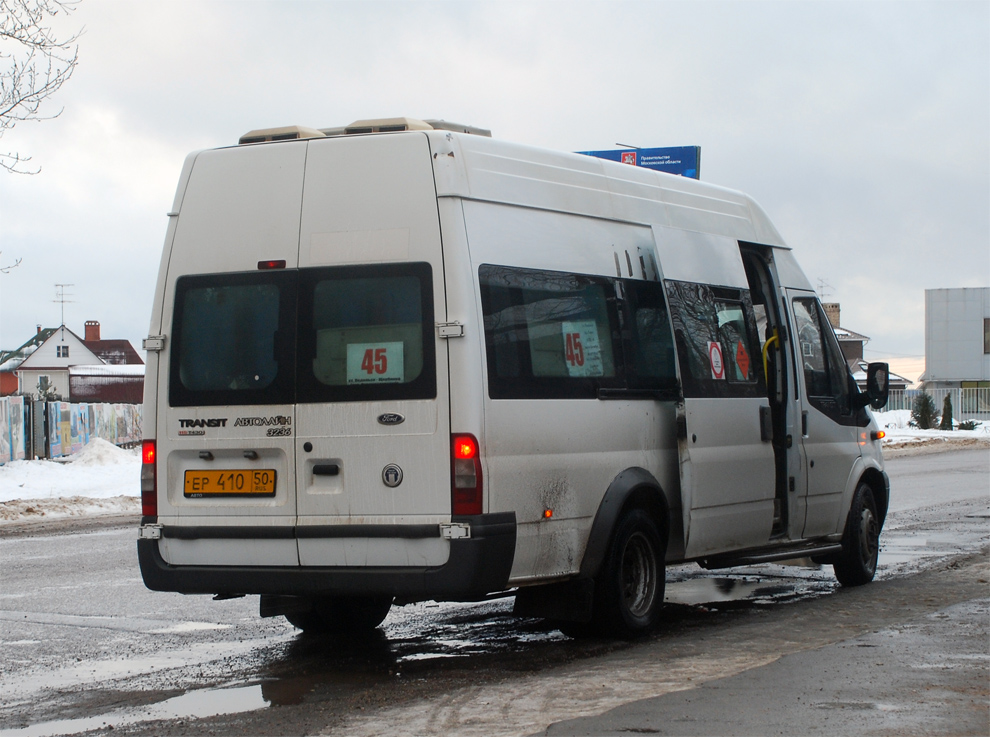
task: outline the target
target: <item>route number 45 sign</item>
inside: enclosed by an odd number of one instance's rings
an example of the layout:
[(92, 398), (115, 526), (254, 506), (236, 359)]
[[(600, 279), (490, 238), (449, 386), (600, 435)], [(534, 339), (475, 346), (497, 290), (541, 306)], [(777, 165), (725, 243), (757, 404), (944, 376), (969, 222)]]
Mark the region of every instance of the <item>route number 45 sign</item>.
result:
[(564, 362), (569, 376), (576, 377), (603, 376), (604, 371), (600, 345), (596, 323), (592, 320), (561, 322), (564, 342)]
[(404, 381), (404, 351), (402, 342), (386, 342), (370, 344), (347, 344), (347, 381), (348, 385), (376, 383), (400, 383)]

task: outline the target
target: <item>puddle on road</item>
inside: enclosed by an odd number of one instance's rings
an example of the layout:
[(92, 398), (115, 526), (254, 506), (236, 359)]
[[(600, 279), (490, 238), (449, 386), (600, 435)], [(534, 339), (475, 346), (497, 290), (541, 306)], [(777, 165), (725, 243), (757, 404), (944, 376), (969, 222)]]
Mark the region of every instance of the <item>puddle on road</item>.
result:
[(514, 599), (510, 597), (483, 603), (462, 604), (450, 603), (441, 605), (425, 603), (395, 609), (383, 628), (393, 669), (408, 668), (413, 664), (443, 667), (439, 662), (486, 655), (491, 656), (531, 652), (534, 647), (549, 643), (565, 641), (570, 639), (540, 620), (522, 619), (512, 615)]
[(926, 558), (935, 558), (956, 555), (960, 552), (958, 536), (954, 537), (947, 534), (922, 537), (915, 535), (882, 535), (880, 540), (881, 546), (878, 569), (882, 570), (884, 567), (897, 566), (916, 562)]
[(819, 702), (811, 704), (814, 708), (832, 710), (874, 711), (889, 712), (901, 711), (903, 707), (887, 704), (872, 702)]
[(261, 684), (233, 688), (192, 691), (144, 708), (122, 710), (97, 716), (44, 722), (18, 729), (0, 729), (0, 737), (52, 737), (98, 729), (111, 729), (143, 722), (178, 719), (199, 719), (215, 716), (248, 712), (268, 706)]
[[(668, 568), (665, 603), (692, 606), (706, 606), (730, 603), (762, 605), (812, 599), (829, 593), (838, 588), (831, 565), (816, 565), (809, 559), (800, 559), (790, 562), (738, 568), (728, 575), (717, 576), (689, 565)], [(936, 532), (925, 535), (885, 533), (881, 536), (877, 575), (878, 580), (922, 569), (936, 560), (956, 555), (967, 550), (977, 550), (985, 542), (986, 532), (961, 533), (955, 530), (951, 532)]]
[[(8, 698), (19, 698), (30, 697), (42, 690), (64, 690), (79, 689), (120, 679), (150, 678), (154, 688), (174, 686), (155, 683), (154, 675), (171, 670), (198, 667), (201, 673), (211, 674), (215, 669), (205, 664), (221, 663), (226, 659), (248, 656), (252, 652), (292, 639), (292, 634), (287, 632), (280, 640), (273, 637), (236, 641), (220, 641), (196, 644), (191, 646), (165, 650), (142, 657), (119, 658), (98, 660), (84, 660), (65, 665), (54, 672), (42, 669), (19, 676), (16, 682), (4, 683), (4, 696)], [(145, 689), (150, 688), (147, 679)]]
[(566, 641), (567, 637), (536, 620), (523, 620), (511, 616), (512, 598), (481, 604), (420, 604), (395, 609), (383, 627), (363, 637), (349, 638), (310, 636), (300, 633), (268, 652), (271, 662), (261, 684), (194, 690), (149, 706), (125, 708), (90, 717), (49, 721), (17, 729), (0, 729), (0, 737), (48, 737), (167, 720), (191, 720), (249, 712), (273, 706), (297, 705), (309, 700), (371, 691), (404, 674), (441, 668), (444, 660), (517, 651), (525, 656), (529, 648), (543, 642)]
[(702, 605), (719, 603), (748, 601), (762, 604), (797, 598), (802, 595), (794, 584), (757, 582), (730, 578), (704, 578), (670, 583), (666, 589), (665, 602), (686, 605)]
[(838, 586), (830, 566), (821, 566), (812, 562), (808, 557), (794, 560), (735, 568), (731, 572), (726, 569), (715, 572), (702, 569), (692, 564), (669, 567), (665, 595), (665, 603), (693, 607), (733, 604), (736, 608), (748, 606), (760, 606), (811, 599), (830, 593)]

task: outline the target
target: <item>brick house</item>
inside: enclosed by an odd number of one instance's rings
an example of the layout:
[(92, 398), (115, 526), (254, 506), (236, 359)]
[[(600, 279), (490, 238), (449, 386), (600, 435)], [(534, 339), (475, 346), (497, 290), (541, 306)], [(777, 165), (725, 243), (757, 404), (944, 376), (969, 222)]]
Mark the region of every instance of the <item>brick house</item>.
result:
[[(871, 338), (840, 326), (840, 319), (841, 312), (839, 303), (823, 303), (822, 306), (838, 340), (840, 348), (854, 379), (862, 390), (866, 389), (867, 370), (868, 362), (864, 357), (864, 346)], [(904, 391), (910, 384), (911, 380), (889, 371), (889, 386), (892, 391)]]

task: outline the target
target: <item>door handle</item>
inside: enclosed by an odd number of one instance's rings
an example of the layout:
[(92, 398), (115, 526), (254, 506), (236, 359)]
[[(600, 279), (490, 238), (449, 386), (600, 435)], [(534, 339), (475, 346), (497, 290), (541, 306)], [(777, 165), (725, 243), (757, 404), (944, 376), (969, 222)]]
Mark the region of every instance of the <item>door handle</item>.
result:
[(808, 412), (803, 410), (801, 418), (801, 430), (802, 436), (806, 437), (808, 434)]
[(339, 464), (316, 464), (313, 468), (313, 475), (334, 476), (339, 474)]
[(760, 431), (761, 441), (766, 442), (772, 441), (773, 435), (773, 431), (772, 412), (770, 406), (759, 406), (760, 424)]

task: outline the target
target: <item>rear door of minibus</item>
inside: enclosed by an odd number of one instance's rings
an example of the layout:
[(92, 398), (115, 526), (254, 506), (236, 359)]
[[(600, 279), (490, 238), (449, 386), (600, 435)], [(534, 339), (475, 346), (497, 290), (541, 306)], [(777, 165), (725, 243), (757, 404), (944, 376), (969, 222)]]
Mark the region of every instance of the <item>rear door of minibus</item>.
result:
[(300, 240), (298, 405), (295, 437), (299, 557), (302, 566), (437, 566), (447, 562), (448, 542), (440, 538), (437, 524), (450, 519), (450, 436), (446, 341), (437, 337), (436, 323), (446, 319), (440, 227), (429, 143), (424, 133), (370, 135), (311, 141), (307, 164)]
[(158, 395), (157, 451), (166, 472), (159, 471), (158, 521), (164, 526), (160, 549), (166, 561), (176, 565), (299, 565), (293, 531), (296, 518), (294, 451), (291, 435), (295, 421), (294, 398), (295, 355), (291, 339), (296, 314), (294, 272), (298, 251), (299, 216), (306, 148), (305, 141), (271, 145), (245, 146), (201, 152), (196, 157), (178, 209), (174, 235), (163, 262), (167, 270), (162, 307), (164, 341)]

